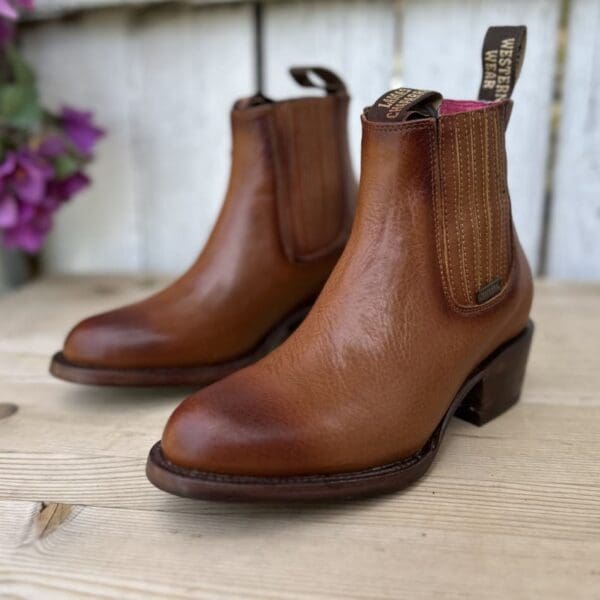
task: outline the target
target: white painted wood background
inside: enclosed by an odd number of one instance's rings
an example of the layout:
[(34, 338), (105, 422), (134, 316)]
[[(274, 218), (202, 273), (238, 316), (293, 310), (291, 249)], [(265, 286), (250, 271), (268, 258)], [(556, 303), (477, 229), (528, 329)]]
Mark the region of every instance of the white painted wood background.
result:
[[(64, 102), (91, 108), (110, 133), (99, 148), (93, 187), (61, 212), (42, 258), (45, 272), (178, 272), (191, 262), (206, 239), (221, 203), (229, 167), (229, 109), (235, 98), (255, 92), (257, 65), (255, 4), (199, 1), (162, 7), (135, 0), (121, 6), (109, 0), (38, 0), (40, 21), (26, 26), (24, 48), (39, 73), (43, 98), (52, 108)], [(358, 171), (361, 109), (387, 89), (398, 84), (437, 89), (448, 97), (474, 98), (480, 78), (480, 47), (485, 31), (490, 24), (526, 24), (529, 30), (527, 56), (515, 94), (515, 108), (508, 133), (509, 177), (517, 226), (535, 271), (557, 278), (600, 279), (600, 6), (599, 0), (571, 0), (563, 105), (554, 171), (548, 176), (550, 130), (557, 63), (561, 0), (306, 0), (265, 2), (262, 6), (262, 67), (266, 93), (278, 98), (301, 93), (285, 73), (290, 64), (317, 63), (336, 68), (346, 79), (353, 96), (350, 123), (354, 160)], [(74, 6), (84, 9), (75, 15), (68, 14)]]

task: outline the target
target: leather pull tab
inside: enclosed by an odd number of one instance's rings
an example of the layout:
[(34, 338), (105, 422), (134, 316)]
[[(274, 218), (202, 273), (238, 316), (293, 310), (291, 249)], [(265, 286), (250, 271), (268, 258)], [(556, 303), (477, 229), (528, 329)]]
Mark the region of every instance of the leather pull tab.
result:
[(437, 118), (439, 106), (442, 100), (442, 95), (437, 92), (418, 90), (407, 88), (399, 88), (388, 92), (382, 96), (370, 107), (364, 112), (367, 120), (384, 122), (389, 121), (395, 122), (412, 120), (424, 118)]
[(499, 27), (489, 27), (484, 40), (482, 51), (482, 58), (483, 72), (479, 95), (479, 100), (494, 101), (510, 98), (520, 73), (525, 53), (527, 29), (525, 26), (503, 26)]
[(291, 67), (289, 70), (291, 76), (297, 83), (303, 87), (322, 89), (329, 94), (346, 94), (347, 90), (343, 80), (336, 74), (330, 70), (323, 67), (314, 66), (310, 67)]

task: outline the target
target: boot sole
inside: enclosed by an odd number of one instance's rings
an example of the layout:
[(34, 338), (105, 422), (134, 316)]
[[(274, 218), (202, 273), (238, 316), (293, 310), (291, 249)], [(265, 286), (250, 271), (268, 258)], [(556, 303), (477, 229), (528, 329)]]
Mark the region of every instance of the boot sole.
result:
[(112, 368), (92, 367), (78, 364), (68, 361), (62, 352), (56, 353), (52, 358), (49, 370), (54, 377), (70, 382), (87, 385), (104, 386), (204, 386), (223, 378), (232, 373), (259, 360), (288, 338), (304, 319), (312, 307), (312, 303), (296, 310), (279, 323), (253, 350), (230, 361), (216, 364), (187, 367), (139, 368)]
[(434, 460), (450, 420), (453, 415), (480, 427), (506, 411), (519, 400), (534, 328), (531, 320), (520, 334), (500, 347), (473, 371), (461, 388), (440, 423), (423, 448), (414, 455), (392, 463), (359, 471), (325, 475), (277, 477), (239, 476), (197, 471), (180, 467), (169, 462), (162, 453), (160, 442), (154, 445), (148, 457), (146, 472), (148, 479), (158, 488), (179, 496), (198, 499), (234, 501), (315, 501), (352, 499), (399, 491), (423, 476)]

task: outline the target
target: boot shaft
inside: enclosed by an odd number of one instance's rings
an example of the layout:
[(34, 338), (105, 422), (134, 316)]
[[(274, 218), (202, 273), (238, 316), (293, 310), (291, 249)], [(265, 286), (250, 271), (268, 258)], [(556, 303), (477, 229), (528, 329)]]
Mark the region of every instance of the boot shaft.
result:
[[(236, 197), (253, 195), (253, 203), (274, 205), (276, 217), (275, 225), (283, 254), (290, 263), (310, 262), (341, 251), (349, 234), (354, 212), (356, 184), (351, 164), (347, 130), (347, 122), (349, 98), (342, 82), (337, 77), (327, 85), (327, 95), (323, 97), (310, 97), (274, 102), (260, 95), (237, 102), (232, 112), (233, 157), (228, 200), (236, 204)], [(292, 69), (293, 76), (303, 85), (313, 86), (312, 80), (301, 76), (311, 69)], [(334, 77), (330, 72), (319, 69), (319, 72)]]
[(429, 106), (418, 107), (422, 114), (407, 121), (388, 123), (371, 120), (375, 114), (367, 110), (363, 118), (363, 159), (359, 213), (361, 220), (373, 221), (373, 215), (388, 212), (388, 220), (400, 213), (398, 238), (414, 256), (430, 254), (431, 258), (426, 264), (438, 266), (436, 278), (440, 283), (444, 296), (453, 312), (467, 314), (485, 311), (500, 302), (515, 276), (516, 260), (518, 254), (521, 270), (526, 270), (530, 281), (529, 268), (523, 255), (513, 226), (507, 180), (505, 130), (512, 101), (506, 100), (491, 103), (442, 101), (440, 95), (426, 98), (429, 93), (411, 90), (424, 97)]

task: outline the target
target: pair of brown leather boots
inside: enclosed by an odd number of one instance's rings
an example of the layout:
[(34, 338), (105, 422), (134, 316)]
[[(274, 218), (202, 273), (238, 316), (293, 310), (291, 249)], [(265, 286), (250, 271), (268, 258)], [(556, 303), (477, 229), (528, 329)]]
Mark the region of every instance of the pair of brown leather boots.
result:
[(357, 193), (349, 156), (346, 123), (349, 98), (342, 80), (324, 68), (297, 68), (290, 71), (299, 85), (316, 87), (317, 78), (327, 95), (274, 102), (260, 95), (238, 101), (232, 110), (233, 152), (231, 174), (224, 206), (208, 242), (194, 265), (171, 286), (142, 302), (87, 319), (75, 327), (51, 365), (52, 374), (71, 381), (102, 385), (210, 385), (186, 399), (173, 413), (147, 461), (147, 477), (162, 490), (194, 498), (249, 500), (306, 500), (356, 497), (401, 489), (422, 475), (431, 463), (453, 414), (480, 426), (509, 408), (519, 397), (533, 330), (529, 317), (533, 279), (512, 223), (506, 173), (505, 132), (512, 105), (510, 97), (524, 54), (525, 29), (520, 27), (490, 28), (484, 42), (482, 87), (477, 101), (443, 100), (439, 93), (405, 89), (390, 91), (363, 112), (362, 170)]

